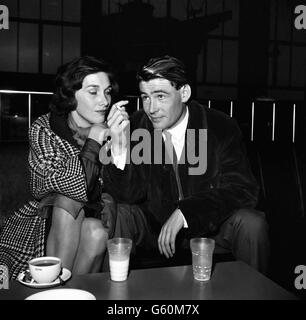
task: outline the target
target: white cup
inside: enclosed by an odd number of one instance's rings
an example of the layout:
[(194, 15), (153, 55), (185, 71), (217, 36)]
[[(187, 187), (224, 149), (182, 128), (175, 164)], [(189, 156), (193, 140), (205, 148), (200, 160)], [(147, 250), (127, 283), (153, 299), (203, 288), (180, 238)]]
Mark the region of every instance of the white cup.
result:
[(56, 257), (46, 256), (47, 257), (43, 257), (35, 258), (33, 259), (28, 262), (29, 268), (29, 270), (33, 279), (38, 283), (50, 283), (57, 279), (61, 272), (62, 266), (61, 259)]
[(109, 257), (110, 271), (111, 281), (125, 281), (127, 278), (129, 266), (130, 253), (132, 246), (132, 240), (124, 238), (115, 238), (108, 240), (108, 247)]

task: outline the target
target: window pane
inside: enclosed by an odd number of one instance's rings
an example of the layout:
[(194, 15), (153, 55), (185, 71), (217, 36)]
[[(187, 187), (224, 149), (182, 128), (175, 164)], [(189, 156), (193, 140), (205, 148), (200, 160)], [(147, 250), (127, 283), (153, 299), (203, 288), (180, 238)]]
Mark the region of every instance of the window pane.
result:
[(20, 17), (23, 18), (34, 18), (39, 19), (40, 17), (40, 0), (20, 0)]
[(32, 123), (40, 116), (49, 112), (49, 106), (52, 96), (53, 95), (32, 95), (31, 114), (31, 121)]
[(64, 21), (75, 22), (80, 22), (81, 18), (81, 5), (80, 0), (63, 0), (63, 19)]
[(221, 81), (221, 41), (219, 40), (208, 40), (207, 53), (207, 81), (210, 82), (215, 82), (220, 83)]
[[(183, 5), (186, 9), (186, 17), (188, 17), (191, 19), (195, 17), (199, 17), (204, 16), (206, 7), (205, 8), (206, 3), (205, 2), (207, 1), (199, 0), (193, 0), (191, 1), (185, 1), (184, 0)], [(173, 3), (173, 7), (174, 6), (177, 4)]]
[(271, 0), (270, 5), (270, 39), (275, 39), (275, 33), (276, 27), (275, 25), (276, 17), (275, 13), (277, 8), (277, 4), (276, 1), (278, 0)]
[(10, 22), (10, 26), (9, 30), (2, 30), (0, 33), (0, 70), (3, 71), (9, 71), (16, 72), (17, 70), (17, 23), (13, 22)]
[(167, 1), (161, 0), (156, 0), (153, 2), (150, 3), (154, 6), (153, 16), (156, 17), (166, 17), (167, 15)]
[[(207, 14), (208, 16), (211, 15), (224, 12), (223, 11), (223, 0), (208, 0), (207, 3)], [(216, 35), (221, 35), (222, 27), (222, 23), (219, 23), (219, 25), (216, 29), (212, 30), (209, 34)]]
[(43, 0), (42, 3), (42, 19), (47, 20), (52, 20), (61, 21), (62, 17), (62, 1), (60, 0)]
[[(229, 100), (233, 100), (237, 98), (237, 88), (231, 87), (225, 87), (221, 85), (210, 85), (204, 84), (206, 85), (197, 86), (197, 95), (198, 99), (213, 99), (218, 100), (223, 99), (228, 101)], [(234, 107), (234, 115), (235, 113), (235, 105)], [(230, 107), (229, 105), (228, 109), (228, 111)]]
[(306, 61), (305, 56), (306, 58), (306, 47), (293, 47), (292, 56), (292, 86), (296, 86), (303, 87), (305, 86), (305, 81), (306, 65)]
[(289, 56), (289, 46), (279, 46), (279, 51), (277, 69), (277, 85), (286, 86), (290, 85), (289, 84), (289, 65), (290, 61)]
[(1, 2), (0, 4), (3, 5), (7, 6), (9, 10), (9, 13), (10, 17), (18, 17), (18, 7), (17, 0), (1, 0)]
[[(269, 61), (268, 82), (269, 86), (270, 86), (274, 85), (273, 80), (274, 64), (274, 59), (273, 55), (270, 55), (269, 57)], [(269, 48), (269, 52), (271, 52), (272, 53), (274, 49), (274, 44), (272, 43), (270, 43)]]
[(71, 60), (76, 57), (80, 56), (80, 28), (78, 27), (64, 27), (64, 32), (63, 37), (64, 35), (63, 48), (63, 63), (67, 62)]
[(118, 0), (120, 1), (104, 1), (102, 2), (107, 2), (107, 6), (106, 4), (107, 9), (107, 13), (112, 13), (110, 14), (117, 13), (120, 11), (120, 5), (121, 5), (128, 2), (127, 0), (120, 0), (122, 1)]
[(197, 82), (203, 82), (205, 80), (204, 77), (204, 63), (206, 63), (204, 56), (204, 46), (203, 46), (199, 55), (198, 56), (197, 73)]
[(20, 23), (19, 48), (19, 72), (38, 72), (38, 25), (36, 24)]
[(278, 18), (277, 23), (277, 34), (278, 40), (285, 40), (289, 41), (290, 39), (290, 35), (292, 27), (291, 23), (292, 21), (291, 16), (292, 18), (292, 11), (291, 11), (287, 1), (278, 1), (277, 4), (277, 12), (274, 14), (277, 14)]
[(237, 84), (237, 79), (238, 73), (237, 75), (238, 67), (238, 41), (224, 41), (223, 44), (223, 83)]
[(293, 27), (293, 41), (299, 42), (306, 43), (306, 34), (305, 30), (298, 30)]
[(232, 17), (231, 19), (225, 21), (224, 24), (224, 35), (229, 36), (238, 36), (239, 26), (239, 1), (237, 0), (226, 0), (225, 3), (225, 7), (224, 11), (231, 11)]
[(171, 16), (177, 19), (182, 20), (186, 20), (187, 16), (186, 9), (186, 4), (180, 1), (176, 1), (174, 5), (174, 3), (172, 3), (171, 10)]
[(45, 25), (43, 31), (43, 73), (55, 74), (57, 69), (61, 63), (61, 27), (49, 25)]
[(27, 139), (28, 127), (28, 99), (27, 95), (19, 94), (0, 94), (1, 101), (0, 103), (1, 107), (1, 111), (0, 115), (1, 121), (0, 125), (1, 129), (0, 135), (2, 140), (23, 140)]

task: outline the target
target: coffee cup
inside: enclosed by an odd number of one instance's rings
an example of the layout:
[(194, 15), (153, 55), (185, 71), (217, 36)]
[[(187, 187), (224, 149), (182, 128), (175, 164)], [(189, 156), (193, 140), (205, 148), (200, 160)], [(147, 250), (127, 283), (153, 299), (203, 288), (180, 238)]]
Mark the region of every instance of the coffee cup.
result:
[(61, 272), (62, 266), (61, 259), (56, 257), (46, 256), (47, 257), (43, 257), (35, 258), (33, 259), (28, 262), (29, 268), (29, 270), (33, 279), (38, 283), (50, 283), (57, 279)]

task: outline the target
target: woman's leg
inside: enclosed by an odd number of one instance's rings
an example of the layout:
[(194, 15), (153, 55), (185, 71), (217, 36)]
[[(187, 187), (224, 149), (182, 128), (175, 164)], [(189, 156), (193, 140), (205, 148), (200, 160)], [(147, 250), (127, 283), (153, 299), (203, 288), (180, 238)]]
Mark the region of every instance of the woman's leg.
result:
[(108, 237), (108, 234), (106, 230), (103, 226), (100, 220), (92, 218), (85, 218), (82, 224), (80, 241), (77, 256), (73, 268), (73, 273), (78, 274), (83, 274), (96, 272), (100, 271), (106, 249)]
[(47, 243), (47, 255), (51, 256), (55, 256), (61, 258), (63, 267), (67, 268), (70, 270), (72, 270), (76, 256), (79, 244), (82, 225), (84, 218), (84, 212), (82, 209), (76, 220), (71, 214), (61, 208), (53, 207), (51, 228), (48, 236)]

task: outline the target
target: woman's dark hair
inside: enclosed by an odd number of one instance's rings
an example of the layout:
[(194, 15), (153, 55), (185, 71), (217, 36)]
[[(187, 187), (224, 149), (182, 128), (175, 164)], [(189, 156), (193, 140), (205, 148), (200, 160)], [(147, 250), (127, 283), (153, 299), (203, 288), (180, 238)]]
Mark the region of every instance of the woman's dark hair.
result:
[(67, 114), (77, 108), (77, 102), (75, 98), (75, 92), (82, 88), (83, 79), (88, 75), (103, 72), (108, 75), (112, 88), (112, 99), (117, 94), (119, 89), (117, 81), (115, 79), (114, 71), (109, 63), (103, 60), (99, 60), (90, 56), (84, 56), (75, 59), (59, 67), (57, 73), (55, 80), (55, 90), (50, 105), (51, 111), (60, 114)]
[(186, 68), (183, 62), (176, 58), (171, 56), (166, 55), (166, 56), (159, 57), (150, 59), (148, 63), (143, 66), (138, 72), (136, 77), (138, 81), (144, 81), (146, 82), (158, 78), (162, 78), (167, 80), (177, 89), (181, 88), (184, 85), (189, 83), (187, 72)]

